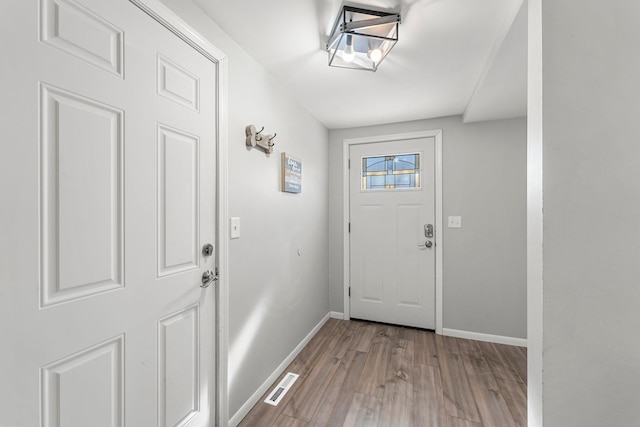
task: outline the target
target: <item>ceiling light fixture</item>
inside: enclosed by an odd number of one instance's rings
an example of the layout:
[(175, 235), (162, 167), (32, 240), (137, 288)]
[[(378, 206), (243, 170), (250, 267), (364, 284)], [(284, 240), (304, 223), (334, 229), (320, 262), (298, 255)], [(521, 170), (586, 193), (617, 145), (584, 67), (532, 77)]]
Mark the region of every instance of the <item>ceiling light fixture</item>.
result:
[(376, 71), (383, 60), (398, 40), (398, 27), (401, 19), (399, 14), (375, 11), (348, 6), (343, 6), (337, 18), (327, 44), (326, 49), (329, 55), (329, 66)]

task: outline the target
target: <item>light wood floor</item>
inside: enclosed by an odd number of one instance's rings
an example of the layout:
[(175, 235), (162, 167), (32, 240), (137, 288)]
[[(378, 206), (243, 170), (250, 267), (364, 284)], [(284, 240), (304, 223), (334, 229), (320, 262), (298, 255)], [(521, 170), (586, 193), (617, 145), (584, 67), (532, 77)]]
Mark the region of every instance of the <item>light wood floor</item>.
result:
[(284, 372), (299, 373), (299, 378), (276, 408), (263, 402), (266, 394), (244, 419), (239, 426), (261, 427), (350, 426), (419, 427), (526, 427), (526, 349), (517, 347), (440, 336), (426, 331), (358, 321), (346, 321), (330, 319)]

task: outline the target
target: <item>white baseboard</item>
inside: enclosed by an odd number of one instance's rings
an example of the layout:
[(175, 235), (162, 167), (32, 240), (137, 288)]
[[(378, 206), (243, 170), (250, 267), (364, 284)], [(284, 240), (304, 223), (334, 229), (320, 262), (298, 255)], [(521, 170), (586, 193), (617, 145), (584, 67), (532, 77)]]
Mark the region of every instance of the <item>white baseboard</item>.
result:
[(475, 340), (522, 347), (527, 347), (527, 340), (522, 338), (518, 338), (494, 335), (459, 330), (443, 328), (443, 335), (452, 337)]
[(229, 427), (236, 427), (255, 405), (260, 399), (264, 393), (268, 390), (287, 367), (317, 333), (328, 320), (333, 317), (333, 313), (331, 311), (323, 318), (295, 348), (275, 370), (229, 420)]
[(345, 316), (344, 317), (344, 313), (338, 312), (333, 312), (333, 311), (329, 313), (331, 318), (335, 319), (344, 320)]

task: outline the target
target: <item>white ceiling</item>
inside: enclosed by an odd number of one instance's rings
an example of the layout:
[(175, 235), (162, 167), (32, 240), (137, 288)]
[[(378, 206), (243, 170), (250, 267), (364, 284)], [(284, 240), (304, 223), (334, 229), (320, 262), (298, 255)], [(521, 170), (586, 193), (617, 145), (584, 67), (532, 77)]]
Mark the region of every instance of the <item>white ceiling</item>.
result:
[(524, 116), (526, 112), (526, 7), (519, 13), (524, 0), (364, 0), (347, 4), (401, 13), (402, 21), (399, 30), (399, 41), (376, 72), (328, 67), (325, 46), (333, 24), (343, 2), (338, 0), (194, 0), (213, 20), (291, 92), (292, 96), (329, 129), (388, 123), (464, 114), (465, 122)]

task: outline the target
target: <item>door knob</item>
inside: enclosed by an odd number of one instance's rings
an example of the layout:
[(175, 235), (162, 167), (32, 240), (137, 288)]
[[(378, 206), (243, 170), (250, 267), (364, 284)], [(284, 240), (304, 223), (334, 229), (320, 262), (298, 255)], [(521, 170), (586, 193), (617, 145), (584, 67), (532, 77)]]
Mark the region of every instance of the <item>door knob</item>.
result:
[(203, 273), (202, 278), (202, 285), (199, 286), (206, 289), (210, 284), (218, 279), (217, 275), (211, 270), (208, 270)]
[(431, 241), (427, 240), (424, 245), (417, 245), (421, 248), (430, 248), (434, 245), (433, 244)]

